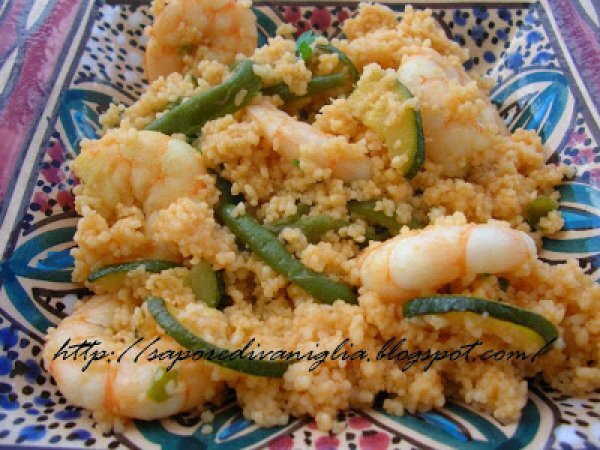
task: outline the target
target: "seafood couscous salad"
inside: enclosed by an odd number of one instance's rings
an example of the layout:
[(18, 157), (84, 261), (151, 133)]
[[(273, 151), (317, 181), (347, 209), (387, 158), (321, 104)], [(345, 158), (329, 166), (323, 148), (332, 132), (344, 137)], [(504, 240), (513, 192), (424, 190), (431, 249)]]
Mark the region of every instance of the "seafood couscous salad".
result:
[(294, 27), (281, 25), (276, 36), (257, 49), (256, 23), (249, 4), (232, 0), (155, 0), (152, 6), (153, 24), (145, 30), (147, 90), (132, 106), (112, 105), (102, 118), (103, 136), (84, 142), (72, 168), (81, 182), (75, 189), (78, 220), (73, 278), (94, 292), (46, 336), (44, 365), (70, 403), (91, 410), (98, 421), (117, 427), (132, 419), (156, 419), (218, 403), (233, 390), (245, 417), (264, 427), (286, 424), (292, 416), (313, 416), (320, 430), (339, 430), (338, 411), (371, 406), (377, 397), (387, 412), (398, 415), (440, 407), (450, 398), (460, 400), (506, 423), (517, 421), (527, 401), (529, 379), (537, 375), (564, 393), (578, 395), (600, 388), (600, 288), (574, 261), (552, 266), (537, 257), (544, 236), (562, 229), (556, 186), (572, 174), (566, 166), (545, 163), (544, 148), (534, 131), (508, 131), (488, 95), (491, 83), (464, 70), (468, 52), (447, 37), (429, 10), (406, 9), (400, 16), (383, 5), (361, 4), (357, 15), (343, 23), (343, 38), (327, 39), (310, 31), (294, 39)]

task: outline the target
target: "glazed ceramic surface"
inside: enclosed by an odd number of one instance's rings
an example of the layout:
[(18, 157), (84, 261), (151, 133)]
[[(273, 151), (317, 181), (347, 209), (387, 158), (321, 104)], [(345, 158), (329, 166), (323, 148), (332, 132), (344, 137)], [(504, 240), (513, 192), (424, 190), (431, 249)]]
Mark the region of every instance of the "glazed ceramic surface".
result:
[[(386, 414), (377, 403), (372, 410), (350, 411), (339, 417), (346, 421), (346, 431), (336, 435), (320, 433), (310, 419), (292, 419), (286, 426), (263, 430), (244, 418), (233, 400), (214, 408), (215, 418), (210, 434), (197, 415), (183, 413), (165, 421), (136, 422), (123, 433), (100, 433), (86, 411), (70, 406), (39, 363), (44, 332), (68, 314), (74, 302), (88, 293), (83, 287), (70, 282), (73, 261), (69, 253), (77, 221), (72, 190), (76, 182), (68, 166), (78, 154), (80, 139), (97, 136), (99, 116), (112, 101), (131, 104), (145, 88), (143, 64), (144, 40), (142, 28), (150, 22), (148, 5), (139, 1), (5, 0), (0, 1), (0, 284), (0, 447), (55, 448), (236, 449), (240, 448), (391, 449), (433, 448), (479, 449), (600, 448), (600, 391), (580, 399), (569, 398), (532, 380), (529, 400), (518, 423), (506, 427), (460, 403), (449, 402), (444, 409), (400, 417)], [(522, 127), (536, 130), (546, 145), (548, 160), (577, 166), (577, 178), (560, 187), (564, 230), (545, 240), (542, 258), (554, 264), (574, 256), (592, 277), (600, 279), (600, 161), (598, 112), (600, 104), (600, 6), (596, 0), (545, 0), (541, 2), (497, 1), (493, 3), (445, 2), (427, 3), (450, 37), (472, 51), (466, 69), (489, 74), (496, 82), (491, 96), (510, 128)], [(329, 36), (340, 35), (340, 24), (356, 11), (356, 2), (334, 1), (268, 2), (254, 1), (261, 46), (283, 21), (294, 24), (300, 33), (311, 28)], [(401, 12), (403, 3), (387, 3)]]

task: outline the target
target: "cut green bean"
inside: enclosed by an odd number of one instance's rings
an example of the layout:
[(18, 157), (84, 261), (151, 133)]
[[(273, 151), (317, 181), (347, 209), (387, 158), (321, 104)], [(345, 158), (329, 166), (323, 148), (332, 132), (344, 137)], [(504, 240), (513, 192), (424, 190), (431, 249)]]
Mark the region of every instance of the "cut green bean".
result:
[(171, 381), (176, 381), (179, 375), (178, 370), (173, 370), (167, 371), (164, 367), (160, 367), (157, 371), (155, 375), (154, 379), (151, 385), (146, 394), (148, 398), (156, 402), (164, 402), (171, 396), (167, 393), (166, 388), (167, 384)]
[(188, 135), (198, 134), (205, 123), (209, 121), (235, 112), (245, 107), (260, 90), (262, 84), (260, 77), (254, 74), (252, 60), (240, 61), (231, 77), (219, 85), (211, 88), (204, 92), (199, 94), (172, 108), (146, 127), (147, 130), (159, 131), (166, 134), (181, 133)]
[(239, 240), (277, 272), (287, 277), (292, 283), (297, 285), (321, 302), (330, 304), (339, 299), (355, 304), (357, 303), (356, 294), (345, 284), (331, 280), (327, 276), (309, 269), (288, 252), (284, 245), (280, 243), (276, 236), (251, 217), (246, 215), (236, 217), (233, 212), (235, 206), (230, 204), (220, 204), (217, 209), (217, 214)]
[[(398, 234), (402, 225), (394, 217), (386, 215), (383, 211), (379, 211), (375, 209), (376, 201), (359, 201), (353, 200), (348, 203), (348, 211), (354, 216), (363, 219), (369, 224), (365, 236), (367, 240), (383, 241)], [(423, 228), (427, 225), (416, 218), (412, 218), (410, 222), (406, 225), (411, 229), (419, 229)]]
[(348, 209), (351, 214), (363, 219), (370, 224), (383, 227), (387, 229), (391, 235), (395, 235), (399, 233), (401, 227), (395, 217), (386, 215), (383, 211), (376, 210), (376, 201), (359, 201), (353, 200), (348, 203)]
[[(310, 212), (310, 206), (303, 203), (296, 204), (297, 212), (291, 216), (277, 220), (265, 226), (271, 231), (277, 234), (284, 228), (288, 226)], [(273, 231), (276, 229), (280, 230), (277, 232)]]
[(384, 241), (392, 237), (388, 229), (384, 227), (377, 225), (368, 225), (365, 234), (366, 241), (367, 239), (366, 245), (370, 241)]
[(331, 45), (318, 45), (315, 49), (317, 53), (337, 54), (340, 62), (343, 67), (341, 71), (332, 74), (315, 76), (308, 82), (306, 95), (298, 95), (291, 93), (287, 84), (282, 83), (262, 89), (262, 94), (268, 96), (277, 95), (286, 103), (296, 99), (313, 96), (337, 87), (348, 85), (353, 86), (358, 80), (359, 74), (356, 68), (352, 62), (342, 51)]
[(358, 71), (355, 66), (347, 55), (336, 47), (327, 43), (326, 45), (317, 45), (316, 47), (317, 53), (332, 54), (337, 54), (340, 62), (343, 66), (343, 69), (346, 73), (348, 77), (348, 81), (353, 85), (357, 82), (360, 76)]
[(297, 95), (290, 92), (288, 85), (284, 83), (280, 83), (263, 89), (262, 92), (264, 96), (272, 96), (277, 95), (286, 103), (293, 100), (313, 96), (333, 88), (339, 87), (344, 85), (347, 79), (347, 75), (342, 72), (332, 74), (319, 76), (315, 76), (308, 82), (306, 95)]
[(315, 40), (319, 37), (313, 30), (308, 30), (300, 35), (297, 39), (296, 44), (296, 56), (300, 57), (305, 61), (309, 60), (313, 53), (313, 49), (311, 46)]
[(316, 216), (304, 216), (285, 223), (271, 224), (264, 225), (268, 230), (277, 235), (285, 228), (293, 228), (300, 229), (310, 243), (317, 243), (320, 239), (322, 235), (331, 230), (338, 230), (343, 227), (348, 225), (348, 222), (322, 215)]
[(525, 211), (526, 219), (533, 228), (537, 228), (539, 223), (540, 219), (548, 215), (552, 211), (557, 210), (559, 205), (555, 200), (549, 197), (545, 196), (540, 196), (530, 202)]
[(310, 211), (310, 206), (304, 203), (298, 203), (296, 206), (297, 210), (296, 214), (291, 217), (294, 217), (294, 220), (298, 219), (303, 216), (308, 214)]
[(216, 177), (216, 188), (220, 191), (221, 195), (220, 202), (225, 203), (236, 204), (244, 201), (244, 198), (242, 194), (237, 194), (235, 195), (231, 193), (232, 188), (232, 183), (228, 180), (222, 177), (215, 173)]
[(192, 352), (200, 354), (209, 362), (240, 372), (257, 376), (276, 378), (281, 378), (291, 363), (287, 361), (267, 361), (258, 359), (252, 360), (242, 356), (241, 350), (230, 350), (219, 347), (206, 341), (193, 333), (181, 324), (167, 309), (164, 299), (157, 297), (150, 297), (145, 300), (148, 311), (165, 333), (181, 345)]

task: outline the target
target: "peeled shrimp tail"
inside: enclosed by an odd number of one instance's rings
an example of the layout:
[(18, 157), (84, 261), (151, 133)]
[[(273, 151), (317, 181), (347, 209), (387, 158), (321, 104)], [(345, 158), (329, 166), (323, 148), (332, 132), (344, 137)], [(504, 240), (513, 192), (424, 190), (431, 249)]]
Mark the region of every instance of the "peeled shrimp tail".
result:
[(361, 261), (360, 275), (363, 287), (375, 292), (385, 299), (402, 302), (420, 295), (433, 292), (444, 285), (465, 275), (488, 273), (510, 273), (537, 255), (535, 243), (526, 233), (496, 225), (481, 225), (470, 224), (459, 226), (433, 226), (409, 235), (399, 235), (367, 251)]
[[(165, 417), (200, 406), (216, 397), (223, 385), (212, 381), (212, 367), (201, 361), (180, 361), (169, 373), (169, 382), (162, 386), (164, 398), (153, 399), (148, 393), (160, 375), (164, 374), (171, 361), (148, 360), (147, 354), (136, 361), (136, 357), (152, 339), (140, 342), (125, 352), (126, 348), (136, 342), (120, 342), (110, 331), (113, 319), (119, 307), (119, 301), (109, 296), (97, 295), (88, 300), (71, 315), (64, 319), (57, 328), (49, 332), (43, 354), (44, 365), (55, 380), (60, 390), (71, 403), (98, 413), (121, 417), (149, 420)], [(82, 344), (85, 340), (89, 343), (98, 342), (93, 348), (97, 355), (105, 351), (106, 358), (92, 362), (86, 370), (82, 371), (91, 356), (91, 349), (85, 360), (80, 352), (77, 358), (64, 356), (74, 351), (64, 346)], [(181, 349), (177, 343), (167, 337), (162, 337), (153, 347), (160, 351)]]

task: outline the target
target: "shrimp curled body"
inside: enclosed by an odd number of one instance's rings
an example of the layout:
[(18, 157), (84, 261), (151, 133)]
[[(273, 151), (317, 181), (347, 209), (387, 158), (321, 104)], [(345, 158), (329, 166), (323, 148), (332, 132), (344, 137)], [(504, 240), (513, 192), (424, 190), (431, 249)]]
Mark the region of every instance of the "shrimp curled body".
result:
[(78, 195), (86, 197), (93, 209), (110, 221), (116, 216), (116, 204), (139, 206), (147, 215), (169, 206), (179, 198), (185, 196), (195, 199), (206, 187), (206, 180), (202, 177), (207, 173), (198, 152), (188, 144), (179, 140), (154, 131), (140, 131), (133, 129), (117, 129), (109, 132), (99, 140), (83, 141), (81, 154), (74, 160), (73, 169), (81, 181), (80, 191)]
[(368, 157), (358, 145), (349, 143), (339, 136), (329, 135), (306, 123), (301, 122), (272, 106), (262, 105), (252, 105), (247, 108), (248, 114), (272, 145), (274, 150), (287, 160), (297, 159), (310, 161), (314, 165), (331, 170), (334, 177), (347, 181), (366, 179), (370, 178), (371, 165)]
[[(55, 380), (61, 392), (75, 405), (112, 416), (151, 420), (164, 417), (200, 406), (216, 397), (222, 388), (222, 383), (212, 381), (212, 368), (207, 362), (190, 360), (180, 361), (167, 373), (166, 369), (173, 361), (153, 359), (147, 355), (137, 358), (149, 343), (147, 339), (132, 346), (134, 342), (123, 342), (111, 331), (114, 315), (123, 304), (111, 296), (97, 295), (88, 300), (60, 323), (58, 327), (49, 331), (43, 353), (44, 365)], [(86, 361), (81, 355), (66, 357), (64, 344), (75, 345), (85, 342), (98, 342), (94, 350), (105, 352), (107, 357), (92, 362), (83, 370), (92, 354), (88, 352)], [(148, 393), (159, 376), (165, 373), (170, 374), (168, 383), (164, 386), (163, 398), (153, 398)], [(163, 335), (152, 347), (160, 352), (180, 349), (179, 344)]]
[(486, 97), (476, 83), (466, 72), (462, 66), (445, 58), (434, 50), (427, 48), (418, 51), (404, 59), (398, 70), (398, 78), (420, 100), (427, 156), (433, 162), (442, 166), (445, 175), (451, 177), (464, 177), (472, 164), (477, 161), (478, 154), (493, 145), (495, 136), (506, 135), (507, 131), (497, 110)]
[(160, 10), (154, 12), (157, 16), (154, 23), (147, 32), (149, 38), (146, 53), (146, 74), (150, 83), (160, 76), (166, 76), (173, 72), (184, 72), (192, 68), (195, 63), (204, 60), (216, 60), (225, 64), (231, 63), (237, 54), (252, 55), (257, 45), (257, 33), (255, 16), (249, 8), (233, 0), (171, 0)]
[(362, 257), (360, 271), (362, 285), (387, 300), (401, 302), (433, 292), (444, 285), (466, 275), (489, 273), (510, 273), (537, 255), (535, 243), (526, 233), (492, 224), (480, 225), (468, 224), (456, 226), (444, 226), (434, 225), (415, 233), (399, 235), (372, 248)]

